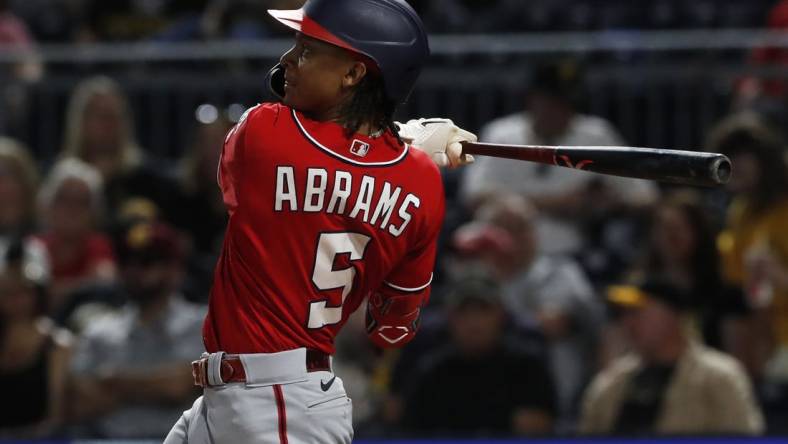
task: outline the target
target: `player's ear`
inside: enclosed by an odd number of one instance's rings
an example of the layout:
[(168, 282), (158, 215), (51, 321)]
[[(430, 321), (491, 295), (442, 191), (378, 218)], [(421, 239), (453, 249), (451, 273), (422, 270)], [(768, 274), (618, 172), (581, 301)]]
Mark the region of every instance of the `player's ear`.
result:
[(361, 82), (361, 81), (367, 73), (367, 67), (363, 62), (359, 61), (354, 61), (348, 68), (343, 78), (342, 84), (346, 88), (351, 88)]

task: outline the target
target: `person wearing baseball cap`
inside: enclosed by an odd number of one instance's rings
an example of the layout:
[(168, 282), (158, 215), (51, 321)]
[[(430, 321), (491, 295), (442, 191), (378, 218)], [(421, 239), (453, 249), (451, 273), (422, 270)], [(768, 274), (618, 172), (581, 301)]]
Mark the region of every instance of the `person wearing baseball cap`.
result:
[(491, 272), (487, 271), (482, 265), (477, 267), (473, 267), (470, 271), (455, 279), (445, 297), (444, 301), (446, 308), (452, 311), (468, 309), (469, 308), (493, 308), (501, 305), (501, 286), (499, 280), (494, 277)]
[(121, 228), (116, 235), (115, 244), (121, 271), (121, 291), (128, 301), (118, 310), (88, 323), (80, 338), (72, 364), (74, 383), (73, 415), (88, 424), (103, 436), (116, 439), (139, 439), (166, 435), (173, 421), (197, 396), (188, 365), (192, 357), (203, 350), (199, 336), (206, 308), (184, 301), (179, 292), (183, 269), (184, 256), (178, 233), (162, 222), (136, 220)]
[(546, 342), (548, 367), (555, 382), (558, 403), (557, 432), (572, 431), (577, 418), (577, 400), (595, 371), (599, 343), (604, 323), (604, 308), (579, 264), (570, 257), (543, 254), (539, 247), (541, 241), (535, 228), (539, 213), (534, 204), (519, 194), (501, 194), (488, 200), (475, 212), (474, 220), (460, 227), (454, 234), (454, 247), (460, 254), (480, 259), (493, 269), (501, 281), (503, 303), (509, 313), (521, 325), (533, 324), (543, 333)]
[[(541, 355), (530, 350), (518, 339), (512, 338), (507, 315), (501, 300), (501, 286), (492, 273), (480, 265), (470, 263), (453, 281), (444, 299), (444, 308), (448, 321), (449, 341), (430, 353), (425, 354), (414, 364), (410, 388), (405, 396), (404, 426), (419, 433), (440, 434), (444, 436), (466, 436), (470, 434), (506, 434), (529, 435), (551, 433), (555, 413), (555, 397), (553, 383)], [(483, 384), (468, 383), (483, 380)]]
[(625, 435), (664, 434), (758, 434), (763, 432), (763, 419), (745, 371), (733, 357), (707, 347), (699, 341), (687, 322), (692, 305), (686, 293), (663, 275), (647, 275), (628, 284), (610, 287), (606, 298), (617, 315), (619, 324), (633, 351), (615, 360), (595, 377), (584, 396), (580, 429), (585, 434), (621, 434)]
[[(587, 242), (596, 239), (585, 239), (584, 234), (590, 226), (591, 218), (602, 213), (602, 209), (638, 207), (654, 201), (659, 191), (654, 184), (644, 180), (618, 178), (565, 168), (554, 168), (536, 163), (518, 162), (483, 155), (476, 162), (474, 167), (466, 170), (462, 183), (461, 198), (466, 207), (476, 208), (484, 204), (488, 198), (506, 192), (514, 192), (532, 200), (541, 212), (536, 224), (541, 250), (549, 254), (568, 254), (581, 256), (589, 252)], [(576, 146), (580, 145), (613, 146), (625, 144), (621, 136), (610, 122), (600, 117), (583, 113), (577, 105), (584, 92), (583, 67), (575, 60), (549, 60), (536, 64), (524, 80), (523, 109), (488, 122), (480, 131), (480, 141), (503, 144)]]
[(683, 313), (691, 308), (692, 304), (688, 294), (664, 277), (650, 276), (650, 277), (636, 280), (631, 284), (610, 286), (607, 290), (607, 301), (613, 306), (623, 310), (644, 308), (652, 302), (657, 302), (665, 308), (671, 309), (676, 313)]

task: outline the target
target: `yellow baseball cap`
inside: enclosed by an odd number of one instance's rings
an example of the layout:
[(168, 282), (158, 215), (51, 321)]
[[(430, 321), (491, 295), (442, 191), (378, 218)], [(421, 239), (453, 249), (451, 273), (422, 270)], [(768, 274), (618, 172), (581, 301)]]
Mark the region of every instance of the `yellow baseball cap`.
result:
[(611, 303), (621, 306), (635, 308), (643, 306), (648, 295), (634, 285), (614, 285), (607, 288), (607, 300)]
[(690, 301), (688, 295), (670, 280), (662, 276), (650, 276), (634, 282), (630, 284), (609, 286), (607, 290), (606, 295), (609, 302), (622, 308), (639, 308), (645, 305), (648, 299), (656, 300), (661, 302), (677, 311), (683, 311), (690, 307)]

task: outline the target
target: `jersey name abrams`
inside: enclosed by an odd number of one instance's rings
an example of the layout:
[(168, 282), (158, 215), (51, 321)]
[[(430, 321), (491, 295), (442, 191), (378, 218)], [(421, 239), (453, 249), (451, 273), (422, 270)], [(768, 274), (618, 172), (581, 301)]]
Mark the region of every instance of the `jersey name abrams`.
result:
[[(304, 189), (297, 189), (294, 166), (278, 166), (276, 170), (276, 188), (274, 210), (278, 212), (287, 211), (301, 211), (305, 213), (316, 213), (321, 212), (355, 218), (381, 229), (396, 237), (400, 236), (412, 220), (412, 210), (419, 208), (421, 200), (415, 195), (411, 193), (404, 194), (402, 188), (385, 181), (379, 187), (374, 176), (364, 175), (354, 183), (354, 176), (348, 171), (336, 170), (329, 182), (329, 171), (321, 168), (308, 168)], [(349, 200), (356, 190), (354, 202)]]

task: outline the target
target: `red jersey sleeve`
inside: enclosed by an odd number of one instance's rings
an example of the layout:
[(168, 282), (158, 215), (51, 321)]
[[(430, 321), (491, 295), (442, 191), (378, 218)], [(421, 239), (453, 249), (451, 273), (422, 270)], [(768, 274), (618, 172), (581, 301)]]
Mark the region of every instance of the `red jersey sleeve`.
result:
[[(386, 277), (383, 285), (404, 292), (419, 292), (429, 288), (432, 279), (437, 250), (437, 242), (445, 212), (445, 201), (443, 197), (443, 190), (442, 183), (438, 182), (429, 185), (437, 188), (427, 195), (435, 196), (422, 203), (433, 213), (432, 217), (427, 218), (428, 224), (420, 228), (418, 236), (421, 240)], [(440, 174), (433, 176), (440, 178)]]
[(366, 326), (368, 336), (376, 346), (383, 348), (400, 347), (412, 340), (419, 328), (421, 309), (428, 303), (437, 249), (437, 241), (445, 211), (445, 202), (439, 174), (434, 174), (438, 182), (424, 185), (433, 189), (421, 195), (430, 197), (423, 203), (432, 214), (427, 218), (416, 234), (420, 242), (414, 242), (415, 248), (405, 255), (386, 277), (380, 289), (371, 295), (367, 307)]
[(390, 288), (404, 292), (418, 292), (428, 288), (432, 280), (437, 247), (437, 234), (424, 245), (410, 254), (385, 278), (384, 285)]

